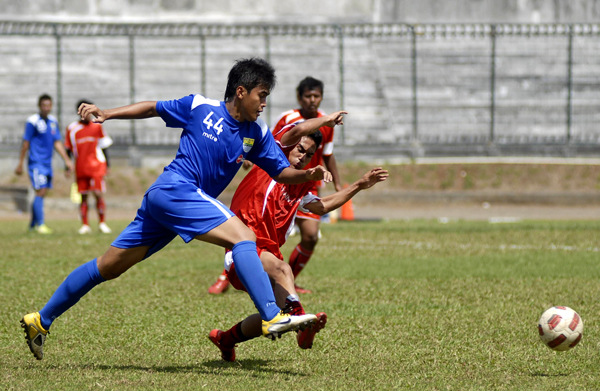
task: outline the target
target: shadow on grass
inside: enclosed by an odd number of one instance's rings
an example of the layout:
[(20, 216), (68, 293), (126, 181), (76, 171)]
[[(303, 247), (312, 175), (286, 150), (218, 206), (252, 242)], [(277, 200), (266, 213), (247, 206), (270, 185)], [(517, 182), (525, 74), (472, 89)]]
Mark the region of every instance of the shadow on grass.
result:
[(536, 372), (532, 372), (530, 375), (533, 377), (565, 377), (569, 376), (569, 374), (563, 373), (554, 373)]
[(266, 373), (279, 374), (294, 376), (306, 376), (306, 374), (301, 372), (268, 368), (269, 361), (265, 360), (248, 359), (246, 360), (237, 360), (234, 362), (226, 362), (222, 360), (214, 360), (206, 361), (200, 364), (194, 365), (172, 366), (149, 366), (127, 365), (82, 365), (81, 369), (103, 370), (110, 371), (131, 371), (165, 373), (198, 373), (213, 374), (215, 369), (219, 369), (223, 368), (228, 369), (239, 369), (247, 371), (258, 371)]

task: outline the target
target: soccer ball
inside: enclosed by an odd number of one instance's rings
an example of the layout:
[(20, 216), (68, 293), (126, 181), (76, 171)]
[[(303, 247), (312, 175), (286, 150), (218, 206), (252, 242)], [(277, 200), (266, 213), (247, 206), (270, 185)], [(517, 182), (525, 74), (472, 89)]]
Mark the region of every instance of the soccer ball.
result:
[(548, 309), (541, 315), (538, 324), (538, 330), (542, 342), (552, 349), (558, 351), (566, 351), (576, 346), (581, 341), (583, 330), (583, 322), (578, 314), (571, 308), (563, 306), (556, 306)]

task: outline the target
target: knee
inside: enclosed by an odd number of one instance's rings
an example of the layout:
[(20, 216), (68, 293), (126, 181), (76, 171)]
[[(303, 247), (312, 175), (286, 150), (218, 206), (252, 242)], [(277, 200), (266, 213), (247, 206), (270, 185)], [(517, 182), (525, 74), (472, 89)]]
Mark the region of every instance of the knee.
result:
[(302, 242), (309, 247), (314, 247), (317, 243), (319, 239), (318, 234), (318, 229), (315, 231), (303, 232), (302, 235)]
[(256, 236), (254, 232), (250, 229), (246, 227), (237, 234), (239, 235), (239, 239), (237, 242), (245, 241), (249, 241), (256, 242)]
[(144, 247), (135, 249), (113, 251), (112, 247), (102, 256), (97, 258), (98, 271), (105, 280), (111, 280), (117, 278), (137, 263), (142, 260), (145, 253)]
[(270, 278), (276, 281), (279, 281), (293, 275), (291, 268), (288, 263), (287, 263), (275, 258), (271, 258), (267, 259), (261, 259), (265, 271), (269, 276)]
[(102, 261), (102, 256), (97, 261), (98, 270), (101, 276), (106, 280), (111, 280), (119, 277), (124, 271), (117, 268), (114, 264), (110, 264)]

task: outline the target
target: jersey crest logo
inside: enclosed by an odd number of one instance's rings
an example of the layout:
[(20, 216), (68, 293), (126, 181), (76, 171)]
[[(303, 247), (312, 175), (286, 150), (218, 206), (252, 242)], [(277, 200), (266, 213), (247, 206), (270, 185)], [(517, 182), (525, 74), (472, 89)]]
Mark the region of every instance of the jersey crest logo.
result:
[(37, 129), (39, 133), (46, 133), (47, 129), (47, 125), (45, 121), (43, 119), (39, 119), (37, 123)]
[(237, 165), (238, 164), (244, 161), (244, 159), (243, 154), (240, 154), (236, 161)]
[(252, 148), (254, 143), (254, 139), (250, 138), (244, 138), (243, 141), (243, 148), (244, 152), (248, 153), (251, 149)]

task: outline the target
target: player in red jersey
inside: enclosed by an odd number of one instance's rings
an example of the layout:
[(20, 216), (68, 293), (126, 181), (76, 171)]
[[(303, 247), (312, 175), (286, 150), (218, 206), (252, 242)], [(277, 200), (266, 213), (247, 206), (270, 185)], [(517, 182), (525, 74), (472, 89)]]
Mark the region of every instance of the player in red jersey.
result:
[[(107, 149), (113, 142), (111, 138), (105, 134), (101, 125), (91, 121), (91, 116), (83, 120), (72, 123), (67, 127), (65, 145), (69, 155), (73, 154), (75, 158), (76, 183), (81, 197), (80, 211), (82, 226), (79, 230), (79, 234), (88, 234), (92, 232), (88, 222), (88, 196), (90, 192), (95, 195), (97, 211), (99, 218), (99, 228), (102, 233), (108, 233), (112, 232), (105, 222), (105, 204), (103, 194), (106, 188), (104, 178), (108, 169)], [(77, 109), (83, 104), (93, 104), (89, 101), (83, 100), (76, 104)]]
[[(323, 98), (324, 86), (320, 80), (310, 77), (305, 77), (297, 87), (297, 100), (301, 108), (287, 111), (281, 114), (272, 131), (274, 135), (281, 131), (283, 127), (298, 121), (306, 119), (320, 118), (326, 115), (319, 107)], [(289, 262), (295, 278), (300, 273), (310, 259), (312, 255), (319, 238), (319, 230), (320, 216), (308, 211), (299, 210), (295, 221), (301, 233), (301, 240), (290, 255)], [(322, 141), (306, 168), (310, 168), (324, 164), (331, 173), (336, 192), (342, 190), (341, 182), (333, 152), (334, 129), (330, 126), (323, 126), (318, 129), (322, 135)], [(208, 291), (212, 294), (220, 294), (229, 288), (229, 283), (224, 272), (217, 282), (210, 287)], [(319, 189), (322, 185), (321, 181), (313, 182), (310, 191), (315, 196), (319, 196)], [(312, 293), (309, 290), (296, 286), (296, 290), (300, 293)]]
[[(231, 210), (256, 233), (258, 251), (264, 268), (270, 278), (278, 305), (293, 315), (303, 315), (304, 311), (294, 285), (294, 277), (290, 266), (284, 262), (279, 248), (284, 244), (298, 209), (322, 215), (341, 206), (361, 190), (366, 189), (387, 178), (388, 172), (378, 167), (370, 171), (350, 187), (322, 199), (310, 192), (311, 184), (287, 185), (279, 185), (258, 167), (254, 167), (239, 185), (232, 200)], [(295, 169), (305, 168), (320, 143), (320, 133), (317, 129), (323, 125), (341, 124), (343, 111), (330, 115), (286, 126), (273, 135)], [(235, 361), (235, 344), (261, 336), (261, 318), (256, 313), (226, 331), (213, 329), (208, 337), (221, 351), (222, 358), (227, 361)], [(315, 335), (325, 326), (327, 319), (326, 313), (317, 313), (317, 322), (310, 328), (298, 332), (298, 346), (304, 349), (311, 349)], [(238, 278), (230, 254), (227, 252), (225, 259), (225, 275), (236, 289), (245, 290)]]

